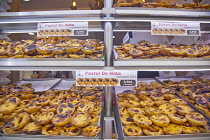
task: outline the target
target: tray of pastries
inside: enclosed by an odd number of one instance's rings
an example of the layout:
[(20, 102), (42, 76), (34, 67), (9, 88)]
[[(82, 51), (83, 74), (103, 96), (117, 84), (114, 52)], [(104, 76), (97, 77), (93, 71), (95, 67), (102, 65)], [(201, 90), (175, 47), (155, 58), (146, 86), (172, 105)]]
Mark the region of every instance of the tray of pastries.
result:
[[(172, 86), (177, 89), (177, 94), (182, 98), (188, 102), (194, 107), (203, 113), (204, 117), (205, 115), (210, 121), (210, 84), (209, 80), (207, 80), (196, 78), (192, 78), (187, 80), (183, 80), (183, 78), (179, 78), (177, 79), (176, 78), (172, 79), (164, 80), (163, 83), (168, 84), (166, 85)], [(174, 80), (176, 81), (173, 81)]]
[(156, 44), (148, 42), (149, 41), (142, 40), (135, 44), (124, 44), (117, 46), (114, 47), (114, 52), (116, 61), (117, 60), (130, 59), (134, 60), (137, 59), (173, 59), (182, 61), (184, 59), (195, 59), (199, 58), (203, 60), (204, 59), (210, 58), (209, 51), (210, 53), (210, 45), (192, 44), (193, 45), (175, 44), (166, 45), (160, 44)]
[(122, 134), (123, 139), (137, 139), (141, 137), (146, 137), (151, 136), (151, 138), (156, 138), (153, 136), (164, 136), (162, 137), (173, 135), (177, 135), (181, 136), (181, 135), (185, 134), (193, 136), (195, 134), (202, 133), (206, 133), (209, 137), (210, 129), (210, 125), (208, 121), (203, 115), (199, 113), (188, 105), (188, 104), (185, 100), (181, 99), (175, 94), (176, 90), (168, 87), (157, 82), (152, 82), (149, 84), (143, 81), (138, 83), (138, 85), (132, 89), (121, 92), (116, 94), (116, 99), (117, 111), (116, 115), (120, 115), (115, 118), (120, 118), (119, 124)]
[(36, 137), (47, 137), (52, 136), (74, 138), (81, 139), (85, 137), (93, 139), (98, 139), (101, 132), (102, 118), (102, 97), (101, 99), (103, 89), (99, 87), (76, 87), (74, 84), (70, 89), (66, 90), (62, 90), (54, 89), (47, 90), (39, 96), (39, 98), (17, 115), (8, 123), (2, 128), (2, 135), (9, 136), (13, 135), (17, 137), (19, 136), (23, 136), (27, 137), (28, 135)]
[(104, 42), (97, 39), (90, 39), (82, 40), (76, 39), (60, 38), (54, 37), (50, 37), (48, 38), (39, 38), (35, 40), (29, 40), (13, 41), (13, 42), (6, 40), (0, 40), (0, 58), (24, 58), (28, 59), (37, 58), (58, 58), (56, 59), (63, 58), (71, 58), (76, 59), (80, 58), (93, 59), (98, 59), (102, 58), (103, 54), (104, 46)]
[(52, 86), (54, 86), (62, 80), (59, 78), (39, 78), (37, 79), (23, 79), (15, 83), (18, 86), (30, 84), (31, 86), (35, 91), (35, 92), (39, 92), (48, 90), (52, 88), (54, 87)]
[(167, 8), (184, 9), (196, 9), (203, 10), (208, 9), (206, 10), (210, 9), (210, 4), (199, 5), (196, 3), (191, 3), (181, 4), (177, 3), (161, 2), (157, 3), (153, 2), (154, 3), (145, 2), (142, 0), (132, 0), (131, 2), (127, 2), (127, 0), (118, 0), (114, 5), (114, 7), (134, 7), (151, 8)]
[(31, 83), (25, 83), (20, 86), (18, 86), (14, 84), (8, 85), (4, 85), (0, 86), (0, 129), (6, 124), (12, 120), (18, 113), (23, 111), (26, 107), (30, 106), (38, 97), (40, 94), (39, 92), (35, 92), (35, 89), (33, 88)]

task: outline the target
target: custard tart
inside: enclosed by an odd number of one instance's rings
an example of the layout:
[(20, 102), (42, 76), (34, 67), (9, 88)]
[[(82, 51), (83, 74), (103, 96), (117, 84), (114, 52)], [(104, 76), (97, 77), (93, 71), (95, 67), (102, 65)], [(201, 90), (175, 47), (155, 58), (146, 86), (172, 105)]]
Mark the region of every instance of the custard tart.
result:
[(142, 107), (150, 107), (154, 106), (155, 102), (151, 100), (142, 100), (144, 101), (140, 101), (139, 105)]
[(94, 114), (90, 115), (91, 119), (89, 124), (97, 124), (99, 119), (99, 116), (97, 115), (92, 115)]
[(148, 126), (152, 125), (152, 121), (147, 117), (143, 115), (139, 115), (137, 114), (133, 116), (134, 123), (138, 126), (141, 127), (145, 128), (146, 127), (150, 127)]
[(50, 102), (49, 104), (52, 106), (58, 106), (60, 104), (64, 103), (66, 101), (63, 99), (59, 98), (55, 98), (51, 101)]
[(163, 135), (164, 133), (161, 127), (159, 127), (155, 125), (152, 125), (146, 128), (143, 128), (144, 135), (145, 134), (148, 136), (154, 136)]
[(176, 108), (172, 105), (170, 104), (164, 104), (160, 106), (159, 107), (159, 108), (161, 112), (161, 113), (166, 114), (171, 114), (172, 113), (173, 114), (177, 112)]
[(23, 129), (22, 132), (26, 134), (33, 135), (37, 135), (41, 134), (42, 129), (42, 125), (38, 124), (34, 123), (36, 122), (30, 122), (32, 123), (28, 123)]
[(43, 112), (54, 112), (55, 113), (57, 109), (57, 106), (45, 106), (41, 108), (40, 111)]
[(182, 99), (173, 99), (168, 102), (175, 106), (178, 105), (186, 105), (186, 102)]
[(132, 116), (136, 115), (136, 114), (140, 115), (144, 115), (145, 113), (145, 112), (142, 108), (136, 107), (130, 107), (132, 108), (127, 108), (128, 113)]
[(156, 107), (145, 107), (144, 109), (147, 114), (151, 116), (151, 115), (160, 114), (161, 114), (161, 111)]
[(54, 115), (54, 113), (52, 112), (41, 112), (43, 113), (38, 113), (34, 118), (36, 123), (38, 124), (45, 125), (50, 123)]
[(173, 122), (175, 124), (183, 124), (188, 120), (183, 116), (181, 116), (177, 114), (168, 114), (168, 116), (171, 122)]
[(196, 126), (204, 126), (208, 123), (207, 122), (204, 117), (204, 116), (198, 113), (189, 113), (191, 114), (186, 114), (186, 116), (185, 116), (188, 122), (193, 125)]
[(135, 124), (134, 123), (134, 121), (132, 117), (124, 115), (124, 116), (121, 117), (121, 120), (122, 124), (126, 126), (127, 125)]
[(56, 126), (53, 124), (47, 124), (49, 125), (45, 125), (42, 129), (42, 132), (40, 132), (44, 135), (51, 135), (49, 136), (54, 135), (59, 135), (59, 134), (62, 129), (62, 127)]
[(94, 108), (94, 104), (86, 102), (87, 103), (83, 103), (78, 106), (77, 111), (78, 112), (82, 112), (90, 114), (93, 112)]
[(43, 106), (29, 106), (23, 110), (27, 112), (27, 113), (31, 113), (39, 111), (42, 107)]
[(88, 125), (91, 119), (92, 118), (88, 115), (90, 114), (84, 113), (77, 113), (73, 115), (71, 119), (71, 123), (76, 126), (79, 127), (84, 127)]
[(180, 115), (185, 115), (191, 113), (195, 112), (194, 111), (193, 109), (186, 105), (176, 105), (177, 113)]
[(199, 127), (195, 126), (191, 125), (193, 124), (188, 123), (184, 123), (182, 126), (182, 133), (185, 134), (198, 134), (200, 131)]
[(9, 125), (5, 127), (2, 129), (2, 130), (4, 134), (20, 134), (21, 132), (21, 130), (16, 130), (16, 131), (10, 128), (12, 127)]
[(9, 124), (11, 129), (14, 130), (19, 130), (25, 126), (28, 122), (29, 121), (29, 117), (27, 113), (25, 112), (23, 112), (14, 117), (14, 119), (9, 123), (11, 124)]
[(123, 133), (124, 132), (126, 136), (142, 136), (143, 134), (143, 133), (142, 129), (138, 126), (137, 126), (134, 124), (130, 125), (126, 125), (123, 129)]
[(73, 114), (75, 110), (75, 107), (70, 103), (63, 103), (59, 105), (57, 109), (57, 113), (66, 113)]
[(80, 134), (81, 130), (81, 128), (79, 127), (74, 126), (70, 124), (68, 124), (64, 127), (63, 128), (60, 133), (62, 136), (76, 136)]
[(138, 102), (134, 100), (125, 100), (124, 102), (125, 106), (129, 108), (130, 107), (138, 107), (139, 106), (139, 102)]
[(180, 125), (174, 124), (170, 124), (167, 126), (163, 127), (163, 130), (165, 134), (170, 135), (175, 135), (183, 133), (182, 132), (182, 127)]
[(52, 119), (52, 123), (56, 126), (64, 126), (69, 123), (71, 115), (67, 113), (63, 113), (65, 114), (58, 114), (54, 115)]
[(170, 121), (167, 115), (159, 114), (155, 114), (157, 115), (153, 115), (149, 118), (152, 120), (152, 123), (158, 126), (162, 127), (167, 126), (170, 122)]
[(96, 125), (89, 125), (83, 128), (81, 132), (81, 133), (83, 136), (92, 137), (97, 136), (101, 130), (100, 126), (95, 124)]

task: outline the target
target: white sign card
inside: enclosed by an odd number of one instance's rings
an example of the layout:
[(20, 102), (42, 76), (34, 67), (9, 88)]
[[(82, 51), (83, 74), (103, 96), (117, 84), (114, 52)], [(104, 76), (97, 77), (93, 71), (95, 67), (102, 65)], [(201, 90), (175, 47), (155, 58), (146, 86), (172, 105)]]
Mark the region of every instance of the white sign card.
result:
[(179, 36), (200, 36), (201, 32), (200, 31), (200, 23), (194, 23), (178, 22), (151, 22), (151, 34), (154, 35), (162, 35)]
[(37, 37), (41, 37), (58, 36), (88, 36), (88, 22), (64, 22), (60, 23), (38, 23), (37, 28)]
[(85, 70), (81, 71), (76, 71), (76, 86), (136, 86), (137, 84), (137, 71), (130, 71), (120, 70), (122, 71), (116, 70), (112, 71), (94, 70)]

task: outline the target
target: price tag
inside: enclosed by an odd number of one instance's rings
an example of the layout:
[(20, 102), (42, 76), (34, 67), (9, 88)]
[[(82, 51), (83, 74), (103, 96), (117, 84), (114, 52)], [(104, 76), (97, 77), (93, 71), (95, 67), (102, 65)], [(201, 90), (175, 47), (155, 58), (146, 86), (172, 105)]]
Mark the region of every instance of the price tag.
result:
[(119, 71), (110, 71), (92, 70), (89, 70), (85, 71), (76, 71), (76, 85), (79, 86), (136, 86), (137, 82), (137, 71), (123, 71), (125, 70)]
[(201, 32), (200, 31), (200, 23), (193, 23), (177, 22), (151, 22), (151, 34), (154, 35), (162, 35), (179, 36), (200, 36)]
[(64, 22), (60, 23), (38, 23), (37, 30), (37, 37), (41, 37), (56, 36), (88, 36), (88, 22)]

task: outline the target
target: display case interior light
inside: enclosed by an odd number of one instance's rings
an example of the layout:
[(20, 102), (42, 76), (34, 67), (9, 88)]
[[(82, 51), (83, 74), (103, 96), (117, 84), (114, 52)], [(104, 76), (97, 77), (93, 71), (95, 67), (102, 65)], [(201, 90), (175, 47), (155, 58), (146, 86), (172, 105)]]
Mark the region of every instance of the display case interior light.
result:
[(76, 2), (73, 1), (72, 4), (73, 7), (76, 7)]
[(26, 2), (31, 1), (29, 0), (22, 0)]
[(34, 33), (32, 32), (27, 33), (30, 35), (34, 35)]

